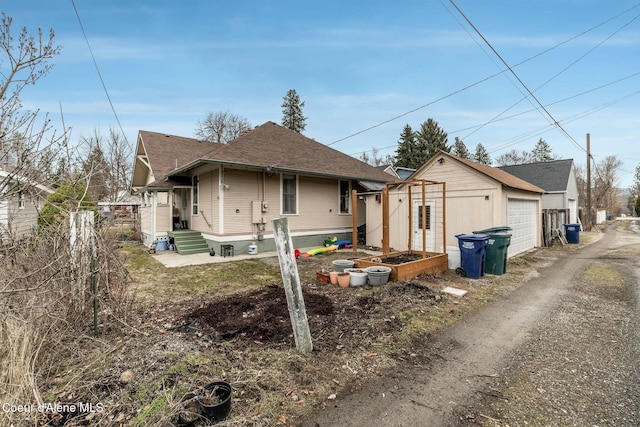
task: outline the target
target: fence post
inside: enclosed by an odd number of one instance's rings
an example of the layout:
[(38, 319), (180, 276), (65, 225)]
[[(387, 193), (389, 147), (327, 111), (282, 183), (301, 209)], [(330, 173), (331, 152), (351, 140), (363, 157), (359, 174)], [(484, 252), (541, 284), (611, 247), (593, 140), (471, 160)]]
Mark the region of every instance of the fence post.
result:
[(286, 218), (277, 218), (272, 220), (274, 228), (274, 237), (280, 265), (281, 272), (287, 300), (288, 309), (293, 328), (294, 336), (296, 347), (301, 353), (310, 353), (313, 348), (302, 292), (294, 251), (292, 240), (289, 232), (288, 219)]

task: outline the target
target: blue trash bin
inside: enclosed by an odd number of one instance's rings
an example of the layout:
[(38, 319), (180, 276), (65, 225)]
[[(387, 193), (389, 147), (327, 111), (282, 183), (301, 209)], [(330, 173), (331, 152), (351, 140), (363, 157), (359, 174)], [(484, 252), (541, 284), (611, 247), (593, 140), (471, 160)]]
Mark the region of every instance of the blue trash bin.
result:
[(161, 238), (157, 240), (156, 243), (155, 247), (156, 251), (166, 251), (168, 248), (168, 240), (165, 238)]
[(566, 237), (569, 244), (578, 244), (579, 242), (579, 237), (580, 225), (578, 224), (564, 224), (565, 232)]
[(477, 279), (484, 275), (486, 248), (489, 239), (489, 235), (479, 234), (473, 234), (469, 235), (465, 234), (456, 235), (458, 240), (461, 258), (461, 266), (457, 273), (468, 278)]

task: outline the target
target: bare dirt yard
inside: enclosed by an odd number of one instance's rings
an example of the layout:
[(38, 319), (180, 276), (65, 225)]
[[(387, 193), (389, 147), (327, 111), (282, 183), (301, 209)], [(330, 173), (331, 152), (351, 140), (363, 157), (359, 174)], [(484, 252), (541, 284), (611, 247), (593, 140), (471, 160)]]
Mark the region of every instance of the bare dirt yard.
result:
[[(130, 310), (118, 327), (102, 330), (99, 339), (88, 337), (67, 350), (67, 358), (39, 389), (48, 401), (63, 405), (68, 410), (38, 416), (39, 425), (176, 426), (184, 395), (217, 380), (227, 381), (233, 388), (231, 413), (220, 426), (331, 425), (548, 425), (522, 410), (522, 417), (508, 409), (527, 379), (518, 375), (529, 368), (527, 358), (517, 357), (543, 327), (542, 321), (569, 293), (570, 285), (558, 287), (557, 292), (544, 293), (542, 285), (523, 288), (559, 259), (574, 256), (594, 245), (585, 245), (601, 236), (587, 232), (579, 246), (541, 250), (509, 260), (508, 274), (473, 280), (457, 277), (453, 272), (375, 287), (342, 288), (316, 281), (316, 271), (331, 269), (331, 260), (368, 256), (344, 251), (302, 259), (298, 262), (314, 349), (308, 356), (296, 351), (284, 292), (276, 259), (262, 259), (167, 269), (134, 243), (122, 244), (122, 257), (131, 277)], [(500, 301), (522, 300), (520, 293), (541, 301), (536, 307), (500, 305)], [(463, 298), (441, 292), (446, 285), (469, 291)], [(94, 409), (79, 407), (78, 402), (94, 405)], [(200, 418), (194, 425), (209, 425)], [(573, 278), (574, 271), (559, 272)], [(585, 276), (591, 284), (599, 281)]]

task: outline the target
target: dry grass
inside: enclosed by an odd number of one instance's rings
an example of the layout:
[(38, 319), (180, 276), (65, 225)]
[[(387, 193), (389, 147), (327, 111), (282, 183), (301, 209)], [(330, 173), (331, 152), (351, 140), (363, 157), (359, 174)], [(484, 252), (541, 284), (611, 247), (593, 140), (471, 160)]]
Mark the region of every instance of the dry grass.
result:
[[(468, 290), (464, 299), (441, 294), (436, 304), (426, 305), (419, 299), (414, 300), (386, 294), (386, 288), (335, 289), (335, 298), (384, 300), (378, 313), (354, 330), (348, 330), (331, 345), (318, 348), (310, 355), (302, 355), (293, 348), (280, 348), (257, 343), (238, 345), (239, 341), (210, 342), (201, 337), (167, 332), (166, 327), (180, 321), (178, 314), (186, 304), (281, 283), (280, 271), (275, 261), (261, 259), (169, 269), (158, 262), (136, 243), (121, 243), (117, 258), (106, 257), (102, 269), (113, 272), (101, 280), (102, 287), (111, 290), (102, 296), (108, 316), (101, 326), (101, 340), (92, 339), (86, 311), (57, 314), (64, 321), (52, 323), (50, 313), (41, 318), (54, 329), (46, 331), (34, 320), (27, 322), (33, 333), (18, 328), (19, 324), (11, 324), (12, 335), (3, 336), (15, 343), (12, 355), (2, 354), (3, 361), (10, 359), (12, 379), (2, 377), (2, 384), (20, 384), (20, 388), (11, 390), (5, 400), (35, 402), (34, 394), (47, 401), (69, 397), (103, 403), (106, 411), (88, 424), (157, 426), (170, 425), (175, 418), (182, 395), (196, 387), (221, 378), (235, 387), (232, 414), (221, 426), (292, 424), (326, 404), (329, 396), (344, 394), (364, 381), (382, 375), (401, 364), (428, 363), (429, 357), (425, 344), (431, 335), (521, 283), (545, 259), (527, 256), (510, 260), (507, 275), (471, 280), (458, 277), (451, 271), (442, 275), (420, 277), (417, 282), (437, 292), (447, 285)], [(331, 269), (331, 260), (367, 256), (344, 251), (300, 260), (298, 264), (301, 280), (307, 286), (314, 283), (316, 270)], [(131, 384), (120, 384), (119, 375), (126, 369), (134, 370), (137, 379)], [(51, 337), (62, 330), (63, 348), (52, 352)], [(375, 325), (383, 325), (388, 331), (377, 335)], [(131, 288), (123, 286), (125, 276), (131, 279)], [(48, 348), (45, 357), (38, 348)], [(62, 288), (59, 295), (69, 295)], [(313, 337), (320, 342), (327, 337)]]
[[(84, 337), (90, 337), (92, 330), (92, 296), (89, 277), (73, 276), (68, 231), (61, 229), (38, 235), (5, 248), (0, 261), (0, 343), (0, 364), (5, 368), (0, 371), (0, 401), (16, 405), (38, 405), (45, 401), (41, 393), (41, 385), (54, 375), (68, 358), (80, 353), (78, 349)], [(121, 264), (113, 255), (115, 247), (97, 235), (96, 242), (99, 263), (96, 267), (99, 305), (102, 311), (100, 328), (108, 328), (126, 321), (127, 308), (126, 285), (126, 273)], [(25, 413), (7, 412), (2, 415), (10, 424), (24, 422)], [(38, 414), (34, 412), (25, 416), (32, 419)]]

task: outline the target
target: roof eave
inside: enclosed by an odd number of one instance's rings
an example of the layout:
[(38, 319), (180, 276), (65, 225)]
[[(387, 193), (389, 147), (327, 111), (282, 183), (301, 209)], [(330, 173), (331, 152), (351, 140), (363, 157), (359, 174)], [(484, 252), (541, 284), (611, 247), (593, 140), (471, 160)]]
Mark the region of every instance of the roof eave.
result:
[(223, 166), (231, 166), (263, 170), (271, 167), (275, 172), (281, 172), (299, 174), (310, 176), (329, 177), (333, 178), (352, 179), (356, 180), (363, 179), (378, 182), (386, 182), (391, 180), (384, 180), (373, 177), (365, 176), (360, 176), (344, 174), (334, 174), (294, 168), (268, 166), (268, 165), (239, 162), (222, 161), (220, 160), (199, 158), (192, 161), (185, 165), (175, 169), (165, 176), (165, 180), (171, 176), (175, 176), (202, 165), (213, 164), (217, 164)]

